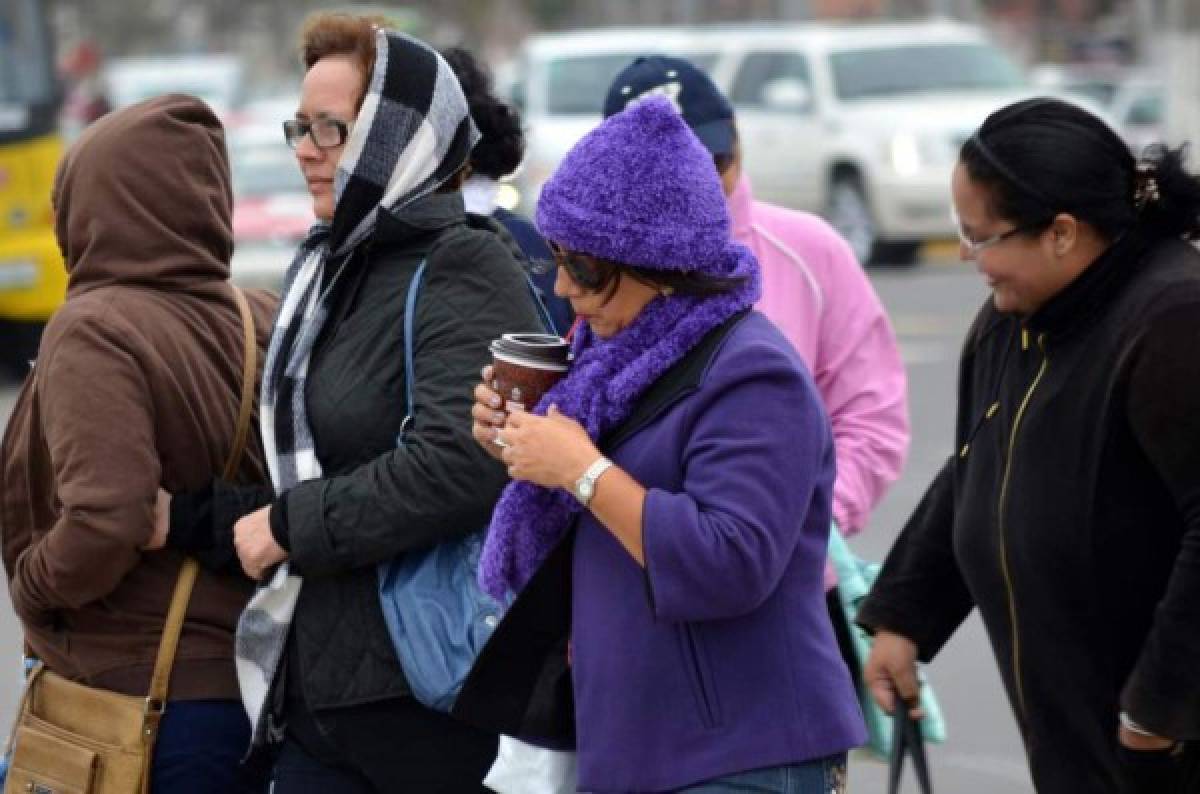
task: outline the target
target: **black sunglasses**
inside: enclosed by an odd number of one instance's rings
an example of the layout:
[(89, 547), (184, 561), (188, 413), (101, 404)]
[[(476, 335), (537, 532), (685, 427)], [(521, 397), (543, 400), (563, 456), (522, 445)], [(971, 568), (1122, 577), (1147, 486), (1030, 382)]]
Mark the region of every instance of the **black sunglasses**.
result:
[(307, 134), (316, 146), (321, 149), (335, 148), (345, 143), (349, 130), (349, 125), (339, 120), (326, 118), (320, 118), (310, 121), (305, 121), (296, 119), (286, 120), (282, 123), (285, 139), (289, 147), (295, 149)]
[(575, 252), (566, 249), (552, 241), (548, 241), (556, 265), (563, 267), (574, 281), (583, 289), (592, 290), (599, 289), (605, 283), (607, 275), (596, 260), (588, 255)]

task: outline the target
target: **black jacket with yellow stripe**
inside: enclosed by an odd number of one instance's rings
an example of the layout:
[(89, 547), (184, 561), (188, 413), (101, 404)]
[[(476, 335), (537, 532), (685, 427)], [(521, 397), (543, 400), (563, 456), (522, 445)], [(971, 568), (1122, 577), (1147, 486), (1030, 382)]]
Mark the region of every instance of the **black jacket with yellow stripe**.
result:
[(964, 348), (959, 382), (956, 448), (901, 533), (860, 616), (860, 623), (911, 637), (923, 660), (930, 660), (975, 606), (981, 611), (1029, 755), (1034, 780), (1040, 794), (1115, 793), (1122, 770), (1116, 735), (1120, 710), (1160, 736), (1200, 740), (1200, 252), (1178, 240), (1149, 244), (1131, 231), (1117, 241), (1076, 280), (1029, 317), (1000, 314), (989, 301), (975, 321)]

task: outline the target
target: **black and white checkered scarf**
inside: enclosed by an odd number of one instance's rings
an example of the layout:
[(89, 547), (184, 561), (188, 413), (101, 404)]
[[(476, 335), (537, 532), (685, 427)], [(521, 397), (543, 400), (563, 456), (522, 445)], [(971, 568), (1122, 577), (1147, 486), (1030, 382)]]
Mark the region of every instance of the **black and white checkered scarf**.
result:
[[(260, 423), (268, 467), (277, 494), (301, 482), (322, 477), (306, 412), (305, 385), (310, 356), (328, 313), (328, 298), (344, 267), (357, 267), (352, 251), (371, 237), (380, 211), (394, 212), (433, 192), (464, 165), (479, 136), (473, 124), (461, 87), (447, 63), (430, 46), (403, 34), (381, 30), (377, 32), (375, 66), (361, 109), (350, 133), (335, 176), (335, 208), (332, 223), (315, 225), (287, 271), (284, 293), (266, 357), (260, 404)], [(267, 696), (279, 665), (302, 582), (284, 562), (267, 585), (259, 589), (240, 619), (237, 631), (236, 664), (243, 701), (255, 729), (255, 743), (262, 742)], [(323, 272), (332, 262), (339, 268), (327, 280)]]

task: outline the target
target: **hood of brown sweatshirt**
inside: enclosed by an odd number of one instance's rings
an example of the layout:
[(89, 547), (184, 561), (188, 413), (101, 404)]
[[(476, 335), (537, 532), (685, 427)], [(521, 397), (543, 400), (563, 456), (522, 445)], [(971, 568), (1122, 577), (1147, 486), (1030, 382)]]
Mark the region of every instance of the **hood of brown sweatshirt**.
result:
[[(73, 146), (59, 169), (55, 192), (57, 232), (70, 273), (67, 300), (46, 326), (35, 366), (13, 410), (0, 445), (0, 546), (12, 607), (21, 620), (26, 643), (51, 670), (80, 681), (133, 695), (146, 695), (166, 611), (179, 574), (182, 556), (172, 550), (144, 551), (153, 527), (158, 489), (179, 493), (203, 489), (220, 473), (232, 447), (243, 384), (243, 327), (228, 280), (232, 242), (230, 181), (222, 127), (200, 99), (170, 95), (115, 112), (96, 123)], [(171, 678), (171, 698), (237, 698), (233, 653), (235, 625), (252, 587), (247, 579), (204, 570), (195, 583)], [(235, 483), (264, 483), (266, 474), (256, 420), (251, 420), (251, 436)], [(246, 290), (258, 334), (260, 372), (275, 299), (262, 292)]]
[(68, 296), (109, 285), (144, 285), (168, 289), (228, 278), (232, 248), (232, 194), (223, 127), (210, 108), (198, 98), (168, 94), (107, 115), (90, 126), (68, 151), (57, 170), (53, 193), (57, 238), (69, 272)]

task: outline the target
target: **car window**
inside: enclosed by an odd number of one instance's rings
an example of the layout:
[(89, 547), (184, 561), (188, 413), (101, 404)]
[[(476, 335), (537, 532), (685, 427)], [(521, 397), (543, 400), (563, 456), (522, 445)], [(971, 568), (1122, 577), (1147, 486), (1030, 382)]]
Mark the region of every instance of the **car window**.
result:
[(1016, 89), (1025, 85), (1020, 70), (1000, 51), (988, 44), (957, 44), (912, 45), (896, 47), (835, 52), (830, 59), (836, 95), (841, 99), (848, 100), (927, 92)]
[(1105, 106), (1111, 105), (1119, 87), (1115, 82), (1098, 79), (1090, 80), (1083, 79), (1076, 81), (1065, 81), (1062, 86), (1066, 91), (1084, 95)]
[(230, 147), (233, 194), (240, 198), (260, 197), (283, 193), (304, 193), (307, 189), (306, 183), (290, 149), (281, 142), (277, 144), (259, 144)]
[(808, 101), (799, 104), (809, 105), (811, 96), (811, 77), (807, 60), (804, 56), (787, 52), (761, 52), (748, 55), (740, 66), (731, 91), (731, 98), (734, 104), (740, 107), (764, 109), (779, 107), (779, 103), (772, 98), (771, 91), (785, 85), (800, 86)]
[(53, 67), (46, 41), (46, 32), (39, 4), (28, 0), (13, 2), (6, 0), (0, 7), (0, 103), (20, 104), (49, 101), (54, 93)]
[[(598, 115), (602, 112), (604, 99), (612, 81), (621, 70), (643, 53), (639, 52), (626, 52), (556, 58), (547, 62), (547, 112), (556, 115)], [(689, 60), (704, 71), (710, 70), (717, 57), (715, 53), (685, 55)]]
[(1149, 126), (1158, 125), (1163, 122), (1164, 110), (1164, 103), (1162, 93), (1151, 92), (1140, 96), (1132, 102), (1126, 117), (1126, 123), (1137, 126)]

